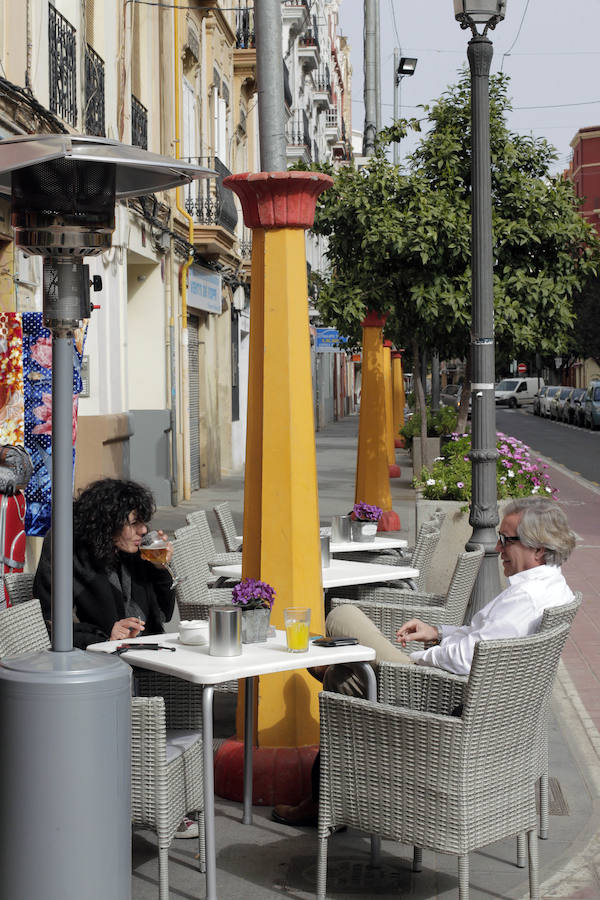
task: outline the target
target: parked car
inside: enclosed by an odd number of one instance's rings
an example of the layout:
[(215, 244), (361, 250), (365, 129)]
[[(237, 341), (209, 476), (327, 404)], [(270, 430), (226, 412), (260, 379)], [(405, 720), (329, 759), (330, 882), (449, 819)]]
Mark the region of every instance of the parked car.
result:
[(554, 394), (549, 404), (549, 417), (558, 421), (562, 421), (564, 405), (573, 389), (571, 386), (561, 386), (558, 392)]
[(539, 416), (541, 413), (541, 403), (542, 399), (546, 394), (549, 386), (542, 385), (539, 390), (534, 396), (533, 401), (533, 414)]
[(496, 406), (506, 405), (513, 409), (526, 403), (531, 403), (539, 388), (539, 384), (543, 383), (543, 379), (539, 379), (539, 383), (537, 377), (516, 377), (502, 379), (496, 386), (495, 391)]
[(458, 408), (460, 404), (460, 400), (462, 392), (462, 385), (458, 384), (449, 384), (440, 391), (440, 402), (445, 406), (456, 408)]
[(600, 427), (600, 381), (593, 381), (587, 388), (583, 405), (584, 413), (584, 426), (594, 429)]
[(583, 426), (583, 402), (586, 392), (586, 388), (574, 388), (571, 392), (567, 401), (563, 407), (563, 421), (579, 426)]
[(540, 415), (544, 417), (549, 417), (549, 406), (550, 402), (555, 395), (559, 392), (560, 386), (553, 385), (547, 387), (547, 390), (545, 394), (540, 400)]

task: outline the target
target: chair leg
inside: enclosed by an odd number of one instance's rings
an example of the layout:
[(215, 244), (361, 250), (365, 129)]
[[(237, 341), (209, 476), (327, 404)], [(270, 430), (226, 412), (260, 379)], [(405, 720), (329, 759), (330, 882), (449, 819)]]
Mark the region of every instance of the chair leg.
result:
[(204, 810), (196, 810), (198, 829), (198, 856), (200, 872), (205, 873), (206, 871), (206, 856), (205, 827)]
[(517, 836), (517, 843), (516, 866), (520, 868), (524, 868), (526, 864), (527, 852), (526, 832), (520, 832)]
[(163, 847), (159, 846), (158, 856), (159, 868), (159, 900), (169, 900), (168, 866), (168, 847)]
[(317, 900), (326, 900), (327, 857), (327, 837), (323, 838), (319, 838), (318, 843), (317, 874)]
[(468, 854), (458, 855), (458, 869), (459, 891), (459, 900), (469, 900), (469, 859)]
[(380, 865), (381, 847), (381, 839), (379, 835), (371, 834), (371, 843), (370, 864), (372, 867), (376, 867)]
[(549, 786), (548, 773), (545, 773), (540, 776), (539, 783), (540, 813), (540, 818), (539, 839), (547, 839), (549, 832)]
[(538, 864), (538, 849), (536, 830), (532, 829), (527, 832), (528, 839), (529, 859), (529, 872), (530, 894), (530, 900), (539, 900), (540, 894)]
[(415, 846), (413, 849), (413, 859), (412, 872), (422, 872), (423, 849)]

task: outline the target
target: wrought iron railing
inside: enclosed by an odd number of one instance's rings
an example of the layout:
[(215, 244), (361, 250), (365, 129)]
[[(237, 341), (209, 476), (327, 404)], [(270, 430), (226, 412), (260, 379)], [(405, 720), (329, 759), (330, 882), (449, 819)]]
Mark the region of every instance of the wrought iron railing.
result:
[(72, 126), (77, 126), (76, 66), (76, 31), (69, 21), (56, 10), (53, 5), (49, 4), (48, 9), (49, 17), (48, 21), (49, 59), (50, 110)]
[(235, 205), (233, 193), (222, 186), (223, 179), (231, 173), (218, 157), (213, 156), (190, 160), (194, 162), (198, 161), (199, 165), (214, 169), (218, 174), (218, 178), (201, 179), (192, 184), (185, 203), (186, 209), (198, 224), (221, 226), (234, 235), (238, 219), (238, 215)]
[(318, 36), (316, 30), (308, 29), (304, 34), (300, 35), (299, 40), (299, 45), (302, 47), (314, 47), (318, 50), (320, 49)]
[(327, 65), (321, 65), (313, 75), (313, 79), (316, 90), (323, 92), (331, 93), (331, 82), (329, 66)]
[(235, 10), (236, 16), (236, 49), (253, 49), (255, 46), (255, 37), (254, 8), (249, 6), (241, 6)]
[(338, 113), (337, 108), (333, 108), (326, 111), (326, 127), (329, 129), (338, 127)]
[(239, 249), (240, 255), (243, 260), (248, 260), (251, 258), (252, 248), (252, 231), (244, 225), (242, 231), (242, 235), (239, 241)]
[(292, 114), (286, 126), (286, 135), (288, 144), (295, 146), (304, 146), (310, 159), (311, 153), (311, 141), (309, 131), (309, 123), (307, 114), (303, 109), (292, 109)]
[(283, 5), (287, 7), (304, 7), (308, 11), (309, 7), (308, 6), (308, 0), (284, 0)]
[(95, 52), (91, 46), (87, 44), (85, 55), (85, 98), (84, 121), (85, 134), (105, 137), (105, 86), (104, 63), (101, 57)]
[(148, 112), (145, 106), (132, 94), (131, 99), (132, 140), (132, 145), (148, 150)]

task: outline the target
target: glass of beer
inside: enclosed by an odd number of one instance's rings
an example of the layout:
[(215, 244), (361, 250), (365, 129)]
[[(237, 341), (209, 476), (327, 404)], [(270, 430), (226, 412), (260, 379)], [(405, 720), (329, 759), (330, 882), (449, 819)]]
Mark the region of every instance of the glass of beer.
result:
[(288, 652), (299, 653), (308, 651), (309, 643), (309, 631), (311, 610), (308, 608), (288, 608), (284, 610), (284, 619)]
[(168, 571), (172, 579), (171, 589), (178, 584), (180, 580), (173, 571), (167, 561), (168, 553), (168, 542), (159, 537), (158, 531), (148, 531), (142, 539), (140, 546), (140, 556), (145, 560), (162, 566)]

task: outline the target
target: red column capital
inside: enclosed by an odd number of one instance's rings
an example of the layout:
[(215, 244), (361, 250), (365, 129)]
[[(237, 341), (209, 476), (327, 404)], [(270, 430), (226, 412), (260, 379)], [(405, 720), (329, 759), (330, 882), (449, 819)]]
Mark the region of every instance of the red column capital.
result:
[(388, 315), (387, 313), (381, 313), (371, 310), (367, 314), (361, 323), (361, 328), (370, 327), (384, 328)]
[(333, 184), (333, 180), (329, 175), (313, 172), (290, 171), (292, 172), (265, 172), (237, 174), (228, 176), (223, 180), (223, 185), (236, 193), (241, 202), (245, 225), (250, 228), (269, 228), (292, 227), (306, 229), (313, 226), (317, 196)]
[(390, 340), (384, 340), (383, 342), (383, 346), (387, 348), (391, 348), (393, 346), (393, 342)]

